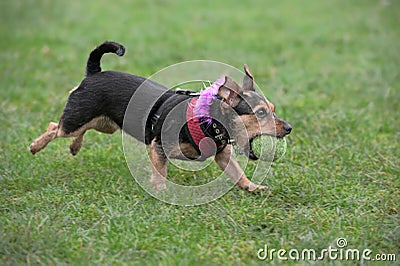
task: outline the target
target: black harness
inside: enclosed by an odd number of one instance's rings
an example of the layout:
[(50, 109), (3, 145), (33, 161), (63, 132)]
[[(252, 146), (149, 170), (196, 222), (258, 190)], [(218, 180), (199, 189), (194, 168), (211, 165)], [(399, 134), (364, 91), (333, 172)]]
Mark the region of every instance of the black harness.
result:
[[(221, 151), (230, 143), (230, 137), (227, 130), (219, 121), (212, 119), (211, 123), (208, 123), (201, 118), (196, 117), (193, 112), (195, 104), (200, 94), (196, 92), (188, 90), (181, 90), (179, 89), (174, 91), (175, 93), (189, 96), (190, 98), (186, 105), (186, 122), (183, 129), (189, 138), (192, 145), (201, 156), (201, 157), (196, 160), (204, 160), (209, 157), (212, 156)], [(153, 132), (162, 114), (163, 108), (158, 108), (157, 112), (154, 112), (151, 118), (151, 129)]]

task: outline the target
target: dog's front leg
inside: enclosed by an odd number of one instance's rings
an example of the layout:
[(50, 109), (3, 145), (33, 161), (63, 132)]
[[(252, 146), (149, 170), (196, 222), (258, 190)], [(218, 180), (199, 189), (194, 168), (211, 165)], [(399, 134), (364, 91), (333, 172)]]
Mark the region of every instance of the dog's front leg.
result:
[(236, 160), (231, 154), (231, 147), (229, 144), (224, 150), (215, 155), (215, 161), (225, 173), (236, 183), (242, 189), (250, 192), (254, 192), (260, 190), (265, 190), (269, 189), (265, 186), (255, 184), (248, 179), (244, 173), (244, 172)]
[(153, 140), (150, 145), (150, 157), (152, 165), (152, 175), (150, 181), (154, 187), (155, 191), (160, 191), (167, 188), (166, 186), (167, 166), (167, 162), (165, 154), (163, 152), (161, 147), (157, 144), (155, 140)]

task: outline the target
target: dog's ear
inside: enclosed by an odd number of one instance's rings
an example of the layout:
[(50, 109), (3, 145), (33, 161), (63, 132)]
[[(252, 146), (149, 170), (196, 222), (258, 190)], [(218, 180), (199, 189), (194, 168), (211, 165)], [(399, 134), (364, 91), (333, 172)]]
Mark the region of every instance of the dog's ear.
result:
[(254, 79), (251, 73), (250, 72), (249, 68), (247, 64), (244, 64), (244, 67), (245, 75), (243, 79), (243, 89), (244, 91), (249, 90), (255, 91), (254, 86)]
[(273, 113), (274, 111), (275, 113), (275, 108), (274, 104), (273, 104), (270, 102), (269, 101), (269, 105)]
[(233, 80), (229, 77), (228, 78), (226, 75), (224, 84), (219, 88), (218, 94), (222, 97), (224, 102), (228, 104), (230, 107), (234, 107), (239, 104), (240, 98), (238, 95), (242, 90), (242, 88)]

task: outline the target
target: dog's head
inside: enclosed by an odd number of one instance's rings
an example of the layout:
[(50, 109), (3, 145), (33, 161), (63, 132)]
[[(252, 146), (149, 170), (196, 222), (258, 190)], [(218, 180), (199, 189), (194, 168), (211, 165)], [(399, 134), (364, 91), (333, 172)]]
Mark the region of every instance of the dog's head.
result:
[(251, 159), (257, 159), (252, 150), (252, 142), (254, 138), (260, 135), (268, 135), (279, 138), (283, 138), (290, 133), (292, 129), (291, 125), (276, 116), (274, 105), (267, 100), (263, 95), (257, 92), (254, 87), (254, 79), (247, 65), (244, 65), (245, 74), (242, 86), (238, 84), (229, 77), (225, 77), (225, 83), (219, 89), (218, 93), (222, 99), (220, 106), (222, 113), (230, 117), (229, 125), (233, 134), (233, 138), (241, 150)]

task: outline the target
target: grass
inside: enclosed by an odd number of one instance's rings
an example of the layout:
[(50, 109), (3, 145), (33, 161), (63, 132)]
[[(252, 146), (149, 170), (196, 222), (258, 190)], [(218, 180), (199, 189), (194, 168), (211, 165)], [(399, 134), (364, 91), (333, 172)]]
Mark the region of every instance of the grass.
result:
[[(0, 264), (139, 264), (159, 265), (262, 264), (256, 252), (266, 244), (271, 248), (300, 249), (313, 248), (319, 251), (333, 244), (338, 237), (346, 237), (350, 248), (370, 249), (375, 253), (393, 253), (399, 261), (400, 241), (399, 120), (400, 78), (399, 74), (400, 6), (397, 1), (365, 1), (361, 4), (353, 1), (224, 1), (121, 1), (112, 4), (108, 1), (71, 1), (28, 0), (24, 1), (1, 1), (0, 6), (0, 81)], [(69, 140), (60, 139), (50, 144), (44, 152), (32, 157), (27, 149), (29, 143), (45, 129), (49, 121), (56, 121), (64, 106), (69, 90), (82, 79), (88, 51), (106, 39), (119, 41), (127, 47), (127, 54), (122, 58), (107, 55), (103, 63), (103, 69), (115, 69), (147, 76), (171, 64), (194, 59), (209, 59), (224, 62), (239, 68), (245, 63), (249, 64), (258, 84), (277, 107), (277, 114), (294, 125), (294, 131), (288, 139), (289, 149), (284, 160), (274, 165), (266, 183), (273, 188), (271, 194), (251, 195), (234, 188), (217, 201), (197, 207), (182, 207), (165, 204), (149, 196), (133, 179), (124, 160), (120, 134), (110, 136), (89, 132), (85, 139), (84, 147), (77, 157), (68, 154)], [(205, 178), (212, 178), (214, 168), (205, 174)], [(192, 174), (175, 172), (187, 179)]]

